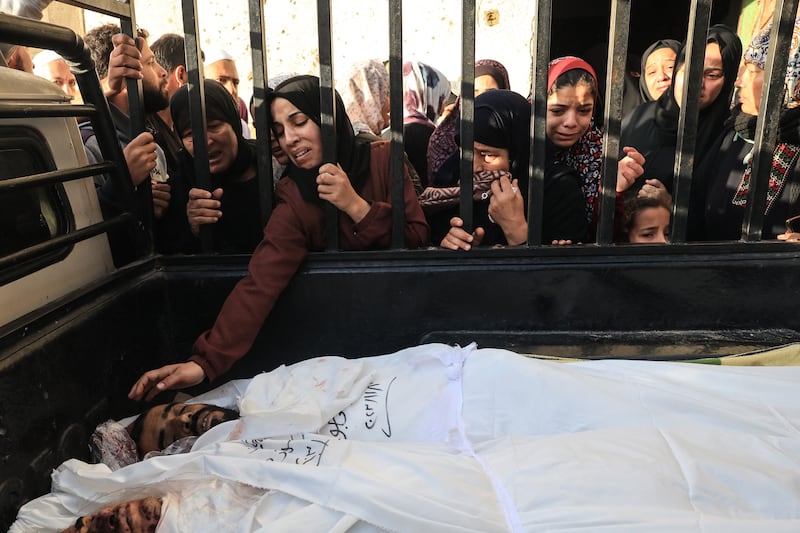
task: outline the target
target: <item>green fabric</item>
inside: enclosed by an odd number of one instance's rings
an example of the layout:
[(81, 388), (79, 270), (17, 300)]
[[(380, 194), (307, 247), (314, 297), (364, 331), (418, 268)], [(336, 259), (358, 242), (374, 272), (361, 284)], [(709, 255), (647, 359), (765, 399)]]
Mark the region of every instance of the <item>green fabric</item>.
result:
[[(684, 359), (678, 360), (680, 362), (732, 366), (795, 366), (800, 365), (800, 343), (793, 343), (777, 347), (721, 357), (708, 357), (688, 360)], [(571, 362), (586, 361), (589, 359), (572, 358), (539, 354), (520, 354), (527, 357), (558, 362)]]
[(733, 366), (795, 366), (800, 365), (800, 343), (793, 343), (784, 346), (753, 352), (716, 358), (707, 358), (691, 360), (687, 362)]

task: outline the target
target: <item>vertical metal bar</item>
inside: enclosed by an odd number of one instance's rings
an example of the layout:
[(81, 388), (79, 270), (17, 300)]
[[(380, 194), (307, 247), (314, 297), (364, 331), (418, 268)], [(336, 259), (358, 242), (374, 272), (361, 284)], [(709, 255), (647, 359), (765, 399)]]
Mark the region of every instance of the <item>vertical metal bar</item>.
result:
[(530, 132), (531, 142), (529, 169), (528, 202), (527, 216), (528, 220), (528, 246), (541, 246), (543, 221), (542, 212), (544, 201), (544, 177), (546, 150), (546, 118), (548, 66), (549, 62), (551, 37), (552, 7), (550, 0), (537, 0), (534, 11), (531, 46), (532, 66), (531, 95), (532, 109), (531, 128)]
[[(127, 78), (126, 82), (128, 105), (128, 115), (130, 123), (131, 140), (145, 131), (145, 110), (143, 100), (142, 80)], [(138, 185), (137, 202), (140, 197), (144, 202), (143, 208), (135, 210), (139, 213), (139, 219), (148, 233), (148, 245), (147, 254), (152, 254), (154, 245), (153, 222), (152, 184), (148, 178)], [(130, 9), (129, 17), (120, 18), (120, 27), (122, 32), (137, 40), (137, 28), (134, 9)]]
[[(129, 78), (127, 78), (126, 83), (128, 98), (128, 113), (130, 120), (132, 137), (136, 137), (145, 130), (144, 119), (144, 111), (142, 84), (141, 80)], [(135, 11), (131, 10), (130, 18), (120, 18), (120, 25), (122, 32), (136, 40), (137, 38), (137, 29), (134, 12)]]
[(773, 18), (773, 23), (770, 35), (769, 48), (765, 69), (768, 79), (764, 86), (767, 90), (762, 92), (756, 129), (754, 154), (749, 192), (742, 226), (742, 239), (748, 241), (760, 240), (765, 216), (765, 208), (770, 174), (777, 137), (779, 119), (783, 106), (783, 96), (789, 46), (792, 38), (794, 22), (798, 7), (798, 0), (776, 0)]
[(679, 103), (681, 110), (679, 116), (674, 168), (673, 197), (673, 216), (671, 238), (671, 243), (682, 243), (686, 241), (688, 213), (695, 156), (700, 94), (704, 71), (704, 60), (711, 10), (711, 0), (692, 0), (689, 17), (689, 28), (686, 44), (685, 53), (683, 97)]
[(405, 200), (404, 187), (405, 167), (404, 163), (402, 89), (402, 0), (389, 0), (389, 39), (390, 57), (389, 61), (390, 89), (391, 151), (392, 206), (392, 238), (391, 245), (393, 249), (399, 249), (405, 247), (405, 213), (404, 208)]
[(631, 0), (612, 0), (609, 36), (609, 48), (605, 86), (606, 94), (604, 112), (605, 122), (603, 142), (603, 170), (597, 234), (597, 243), (601, 245), (613, 244), (614, 217), (616, 197), (616, 186), (618, 166), (618, 155), (620, 151), (620, 141), (622, 105), (630, 22)]
[[(182, 0), (182, 8), (185, 39), (186, 67), (188, 71), (189, 85), (189, 105), (192, 128), (192, 136), (194, 155), (193, 159), (196, 186), (207, 190), (211, 190), (210, 174), (206, 136), (207, 127), (206, 120), (204, 89), (198, 21), (196, 14), (196, 0)], [(200, 235), (203, 252), (208, 253), (213, 252), (213, 237), (211, 225), (205, 224), (200, 227)]]
[(254, 116), (256, 135), (256, 151), (259, 197), (262, 225), (265, 225), (272, 211), (273, 183), (271, 148), (269, 125), (269, 114), (266, 102), (266, 91), (268, 77), (266, 60), (265, 31), (262, 8), (264, 0), (249, 0), (250, 30), (250, 38), (252, 58), (254, 109)]
[(474, 104), (475, 40), (475, 0), (464, 0), (462, 14), (462, 71), (461, 92), (460, 127), (460, 217), (464, 222), (463, 228), (470, 233), (474, 230), (473, 209), (473, 186)]
[(597, 233), (597, 244), (607, 245), (614, 243), (614, 209), (616, 202), (618, 158), (620, 149), (619, 137), (622, 126), (622, 94), (625, 83), (625, 59), (628, 55), (628, 36), (630, 32), (631, 12), (631, 0), (611, 0), (611, 17), (608, 36), (609, 47), (606, 80), (606, 99), (603, 114), (605, 118), (605, 126), (603, 136), (603, 180), (601, 189)]
[[(335, 163), (337, 159), (335, 126), (336, 122), (335, 90), (333, 75), (331, 4), (331, 0), (317, 0), (317, 5), (320, 72), (320, 121), (323, 146), (323, 162)], [(326, 219), (326, 251), (338, 251), (338, 209), (332, 204), (326, 203), (325, 207)]]

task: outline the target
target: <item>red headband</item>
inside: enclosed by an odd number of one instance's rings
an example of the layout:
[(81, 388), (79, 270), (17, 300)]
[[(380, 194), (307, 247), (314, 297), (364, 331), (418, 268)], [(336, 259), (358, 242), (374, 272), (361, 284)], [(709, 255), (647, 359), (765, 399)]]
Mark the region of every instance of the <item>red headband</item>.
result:
[(594, 80), (596, 88), (599, 86), (596, 74), (593, 68), (584, 60), (574, 56), (565, 56), (552, 61), (549, 67), (548, 74), (548, 83), (547, 90), (549, 91), (559, 76), (568, 71), (578, 69), (588, 72)]

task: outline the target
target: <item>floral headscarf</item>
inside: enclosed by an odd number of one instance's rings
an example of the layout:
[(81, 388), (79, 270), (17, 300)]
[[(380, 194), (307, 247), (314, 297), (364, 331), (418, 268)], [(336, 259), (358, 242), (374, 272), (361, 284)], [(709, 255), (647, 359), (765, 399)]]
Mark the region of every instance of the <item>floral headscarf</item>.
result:
[[(800, 16), (795, 21), (789, 51), (789, 55), (785, 79), (785, 88), (784, 107), (794, 107), (800, 105)], [(765, 70), (769, 44), (772, 22), (765, 29), (754, 37), (744, 54), (744, 62), (753, 64)]]
[(385, 103), (389, 98), (389, 74), (382, 62), (374, 59), (354, 64), (349, 79), (341, 86), (339, 91), (345, 104), (346, 110), (356, 132), (370, 132), (378, 136), (388, 124), (384, 123), (383, 107)]
[(415, 61), (404, 63), (403, 68), (404, 102), (404, 123), (415, 123), (428, 124), (433, 128), (445, 101), (450, 92), (450, 83), (444, 74), (429, 65)]

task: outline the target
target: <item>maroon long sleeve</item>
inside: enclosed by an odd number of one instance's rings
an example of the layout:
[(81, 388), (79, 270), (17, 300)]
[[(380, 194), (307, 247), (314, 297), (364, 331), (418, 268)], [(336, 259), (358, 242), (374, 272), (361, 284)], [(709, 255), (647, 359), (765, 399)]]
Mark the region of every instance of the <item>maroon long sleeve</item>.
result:
[[(201, 366), (208, 379), (212, 381), (229, 370), (234, 363), (248, 352), (279, 296), (287, 286), (310, 251), (325, 249), (325, 213), (321, 205), (304, 201), (294, 181), (284, 178), (276, 186), (277, 204), (264, 231), (263, 239), (254, 252), (248, 266), (249, 274), (239, 281), (225, 301), (213, 327), (201, 335), (194, 344), (190, 359)], [(370, 203), (370, 211), (357, 225), (345, 213), (340, 213), (339, 243), (343, 250), (365, 250), (387, 248), (391, 242), (391, 181), (389, 168), (390, 142), (376, 142), (371, 145), (370, 175), (359, 194)], [(408, 249), (428, 245), (429, 229), (410, 180), (406, 171), (405, 182), (405, 243)]]

